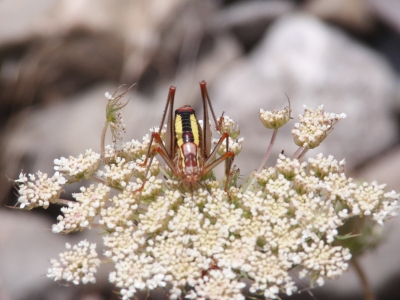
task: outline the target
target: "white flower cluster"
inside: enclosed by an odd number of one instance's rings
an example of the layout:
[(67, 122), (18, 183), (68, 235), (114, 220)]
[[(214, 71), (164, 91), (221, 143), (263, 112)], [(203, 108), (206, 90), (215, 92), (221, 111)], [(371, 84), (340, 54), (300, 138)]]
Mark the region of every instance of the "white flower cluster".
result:
[(96, 188), (93, 184), (89, 188), (81, 187), (81, 193), (74, 193), (73, 196), (76, 200), (76, 202), (70, 201), (66, 207), (61, 208), (62, 213), (64, 214), (57, 217), (58, 223), (53, 225), (52, 231), (56, 233), (67, 233), (75, 231), (81, 231), (90, 226), (95, 216), (99, 215), (105, 204), (108, 199), (110, 188), (102, 184), (99, 184)]
[[(396, 200), (381, 193), (369, 193), (374, 199), (367, 200), (376, 204), (372, 207), (359, 197), (356, 187), (347, 179), (345, 187), (339, 175), (337, 184), (331, 180), (335, 177), (324, 176), (323, 170), (330, 170), (329, 174), (341, 175), (343, 163), (320, 155), (304, 163), (288, 159), (281, 155), (276, 166), (258, 175), (257, 184), (247, 191), (232, 188), (229, 195), (221, 189), (213, 189), (209, 192), (199, 188), (188, 194), (169, 191), (155, 195), (146, 212), (140, 214), (136, 229), (125, 225), (104, 239), (109, 250), (105, 252), (117, 266), (109, 279), (120, 288), (123, 299), (132, 298), (138, 289), (164, 287), (171, 282), (170, 298), (176, 299), (182, 296), (182, 291), (187, 285), (192, 288), (186, 297), (190, 299), (244, 299), (241, 290), (245, 285), (240, 281), (244, 273), (255, 282), (249, 287), (252, 293), (262, 293), (266, 298), (275, 299), (281, 291), (291, 296), (297, 289), (289, 271), (297, 265), (303, 266), (302, 276), (308, 275), (316, 279), (318, 284), (322, 284), (325, 278), (337, 278), (347, 269), (347, 262), (351, 257), (349, 250), (339, 246), (333, 247), (331, 243), (337, 234), (337, 229), (348, 218), (355, 215), (351, 206), (354, 202), (370, 211), (381, 211), (387, 206), (390, 210), (382, 215), (390, 216)], [(339, 214), (336, 210), (339, 202), (347, 214)], [(347, 193), (342, 193), (345, 188)]]
[(66, 182), (65, 178), (57, 171), (53, 176), (49, 178), (47, 174), (37, 171), (37, 177), (33, 174), (28, 174), (29, 180), (25, 174), (21, 172), (18, 180), (14, 180), (18, 186), (18, 190), (19, 194), (18, 201), (19, 207), (22, 209), (31, 209), (37, 207), (42, 207), (47, 208), (50, 203), (55, 203), (59, 198), (62, 191), (62, 187)]
[(52, 278), (56, 281), (64, 280), (72, 282), (76, 285), (80, 283), (86, 284), (96, 282), (94, 275), (97, 271), (97, 269), (100, 264), (100, 260), (96, 251), (96, 244), (90, 244), (85, 240), (72, 247), (69, 243), (65, 244), (68, 251), (60, 254), (60, 262), (53, 258), (51, 261), (52, 267), (48, 269), (47, 277)]
[[(308, 276), (322, 286), (324, 280), (339, 277), (347, 268), (351, 255), (348, 248), (332, 244), (338, 236), (338, 228), (354, 217), (369, 218), (380, 224), (396, 214), (398, 194), (384, 192), (384, 186), (376, 183), (357, 185), (344, 174), (345, 160), (339, 162), (332, 157), (325, 157), (321, 154), (306, 161), (289, 158), (281, 154), (273, 167), (269, 167), (253, 174), (243, 186), (236, 186), (237, 176), (231, 175), (229, 184), (224, 185), (222, 180), (218, 181), (210, 174), (201, 178), (196, 182), (188, 182), (174, 170), (162, 168), (156, 158), (145, 160), (150, 142), (150, 136), (146, 135), (142, 142), (134, 141), (123, 144), (119, 149), (108, 147), (103, 152), (105, 167), (97, 171), (99, 185), (81, 189), (81, 193), (73, 194), (77, 202), (69, 201), (52, 232), (67, 233), (91, 227), (95, 217), (99, 216), (99, 224), (107, 234), (104, 238), (104, 256), (115, 265), (108, 279), (120, 290), (121, 298), (125, 300), (133, 298), (138, 291), (169, 287), (170, 299), (178, 299), (184, 296), (189, 299), (243, 299), (244, 279), (250, 279), (249, 291), (257, 297), (262, 296), (267, 299), (277, 299), (280, 293), (291, 295), (298, 290), (290, 271), (295, 267), (301, 267), (300, 276)], [(79, 283), (94, 282), (94, 274), (100, 262), (93, 246), (85, 241), (74, 247), (67, 245), (68, 251), (60, 255), (60, 262), (53, 259), (47, 277)], [(20, 190), (20, 207), (30, 208), (57, 201), (65, 180), (58, 174), (51, 178), (38, 172), (39, 181), (32, 183), (22, 173), (18, 182)], [(311, 148), (320, 143), (343, 115), (327, 114), (320, 108), (315, 112), (308, 108), (293, 132), (301, 147)], [(99, 156), (87, 151), (86, 156), (57, 160), (58, 169), (69, 176), (85, 178), (98, 167)], [(237, 154), (241, 150), (243, 139), (238, 138), (239, 130), (229, 117), (220, 117), (221, 134), (228, 134), (230, 150)], [(290, 119), (290, 107), (272, 114), (260, 113), (274, 131)], [(226, 144), (222, 143), (220, 156), (226, 152)], [(157, 178), (160, 169), (166, 179)], [(93, 164), (85, 163), (88, 158), (93, 158)], [(177, 169), (181, 166), (173, 157)]]
[[(238, 139), (233, 139), (230, 137), (226, 137), (229, 139), (228, 150), (228, 151), (232, 151), (235, 155), (236, 156), (241, 152), (244, 139), (242, 137)], [(224, 155), (227, 151), (225, 140), (219, 147), (217, 150), (217, 152), (220, 156)], [(218, 139), (213, 139), (213, 141), (212, 141), (214, 145), (217, 145), (219, 141)]]
[(69, 180), (70, 182), (79, 181), (83, 178), (87, 179), (96, 172), (99, 166), (100, 160), (100, 154), (96, 153), (90, 149), (85, 151), (85, 155), (80, 154), (77, 158), (70, 156), (68, 159), (63, 157), (54, 160), (55, 165), (54, 169), (65, 175)]
[[(225, 138), (228, 139), (228, 151), (232, 151), (236, 157), (241, 152), (244, 139), (243, 137), (237, 138), (239, 136), (240, 132), (239, 126), (235, 124), (232, 119), (225, 115), (220, 117), (218, 122), (219, 128), (218, 132), (222, 135), (223, 133), (228, 134), (229, 135)], [(217, 150), (217, 152), (220, 156), (224, 155), (227, 151), (226, 140), (224, 140)], [(212, 142), (216, 147), (220, 140), (220, 139), (213, 139)]]
[[(105, 153), (105, 157), (107, 160), (108, 164), (104, 166), (104, 170), (99, 170), (96, 174), (104, 180), (109, 185), (120, 190), (123, 189), (132, 177), (139, 178), (143, 181), (150, 161), (148, 160), (147, 165), (143, 165), (145, 159), (148, 152), (148, 148), (150, 143), (150, 139), (149, 135), (145, 135), (142, 142), (135, 140), (122, 144), (120, 149), (116, 150), (110, 146), (106, 146)], [(160, 166), (158, 160), (154, 158), (149, 169), (149, 176), (157, 176), (160, 171)]]
[(318, 242), (315, 242), (310, 245), (303, 245), (304, 251), (299, 254), (305, 268), (300, 272), (299, 277), (302, 278), (311, 272), (318, 274), (316, 281), (319, 285), (323, 285), (324, 281), (324, 277), (329, 278), (336, 278), (340, 276), (343, 272), (347, 270), (348, 266), (346, 261), (350, 260), (351, 256), (349, 249), (340, 247), (333, 247), (329, 245), (324, 244), (323, 240)]
[(105, 226), (109, 230), (116, 231), (120, 231), (124, 228), (128, 227), (133, 226), (133, 222), (135, 214), (139, 206), (138, 205), (139, 201), (137, 195), (133, 191), (137, 190), (140, 187), (136, 184), (130, 183), (124, 190), (123, 192), (109, 199), (110, 206), (100, 211), (101, 221), (100, 219), (99, 224)]
[(130, 180), (134, 172), (135, 162), (130, 161), (126, 161), (124, 158), (118, 157), (114, 165), (114, 162), (104, 166), (104, 170), (100, 170), (95, 174), (101, 177), (105, 181), (107, 185), (120, 189), (126, 186)]
[(304, 115), (299, 115), (300, 123), (295, 123), (294, 128), (292, 131), (296, 145), (305, 148), (312, 149), (320, 145), (320, 144), (326, 137), (333, 128), (333, 125), (342, 119), (343, 119), (347, 116), (344, 113), (340, 114), (328, 113), (324, 111), (323, 106), (319, 106), (315, 112), (312, 108), (305, 107)]
[(117, 151), (114, 146), (109, 145), (105, 146), (105, 157), (107, 161), (114, 162), (117, 157), (123, 158), (127, 161), (134, 161), (141, 158), (147, 154), (150, 141), (150, 136), (146, 134), (143, 138), (142, 142), (134, 139), (134, 140), (122, 143)]
[(189, 292), (184, 298), (191, 299), (215, 299), (228, 300), (232, 299), (239, 300), (243, 300), (246, 298), (242, 295), (241, 291), (246, 285), (245, 283), (235, 280), (236, 274), (230, 269), (211, 269), (203, 278), (199, 279), (194, 289)]
[[(323, 188), (324, 180), (314, 175), (316, 168), (310, 168), (309, 173), (305, 173), (305, 165), (281, 157), (274, 177), (271, 170), (257, 182), (264, 182), (259, 188), (242, 193), (238, 190), (232, 191), (230, 200), (225, 192), (218, 189), (209, 193), (200, 189), (186, 196), (177, 191), (154, 195), (154, 200), (144, 213), (139, 215), (137, 226), (133, 220), (138, 207), (138, 194), (132, 193), (137, 186), (133, 186), (111, 200), (113, 205), (101, 213), (107, 229), (113, 233), (103, 240), (109, 249), (105, 253), (115, 264), (116, 271), (110, 274), (110, 281), (120, 288), (123, 300), (133, 297), (137, 290), (165, 287), (168, 281), (173, 284), (169, 294), (172, 299), (180, 297), (185, 285), (193, 287), (187, 296), (191, 299), (203, 298), (214, 299), (245, 299), (240, 290), (245, 286), (238, 274), (246, 274), (255, 281), (249, 289), (254, 293), (262, 292), (266, 298), (275, 298), (282, 291), (289, 295), (297, 289), (288, 272), (295, 266), (300, 265), (304, 268), (300, 276), (310, 275), (321, 285), (325, 278), (335, 278), (343, 273), (351, 256), (347, 249), (331, 246), (321, 236), (325, 231), (325, 239), (331, 240), (341, 222), (333, 210), (334, 202)], [(337, 169), (338, 162), (321, 156), (309, 161), (323, 169)], [(319, 195), (310, 193), (299, 194), (294, 188), (296, 179), (302, 182), (302, 192), (310, 190), (319, 191)], [(375, 198), (378, 207), (384, 195), (375, 192)], [(330, 179), (326, 177), (328, 184), (325, 188), (335, 195)], [(279, 170), (286, 174), (296, 174), (291, 182)], [(359, 206), (374, 210), (359, 200)], [(343, 184), (336, 184), (337, 189), (344, 189)], [(348, 192), (352, 190), (350, 184), (347, 188)]]

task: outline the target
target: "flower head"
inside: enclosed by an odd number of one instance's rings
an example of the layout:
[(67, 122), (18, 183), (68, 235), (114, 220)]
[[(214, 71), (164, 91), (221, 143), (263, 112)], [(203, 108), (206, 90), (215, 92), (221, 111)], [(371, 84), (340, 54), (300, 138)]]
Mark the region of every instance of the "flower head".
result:
[[(346, 270), (352, 254), (347, 246), (338, 244), (339, 229), (356, 217), (368, 218), (372, 222), (380, 224), (396, 214), (398, 194), (385, 191), (385, 186), (375, 182), (358, 185), (344, 173), (345, 162), (320, 154), (307, 160), (300, 159), (301, 155), (290, 158), (281, 154), (273, 165), (263, 169), (263, 164), (242, 186), (237, 184), (239, 173), (230, 169), (233, 152), (236, 156), (242, 149), (243, 138), (238, 138), (239, 129), (229, 117), (223, 116), (219, 122), (221, 138), (215, 141), (219, 148), (210, 157), (191, 157), (194, 148), (206, 146), (189, 144), (184, 154), (179, 147), (167, 150), (169, 142), (165, 129), (154, 128), (151, 136), (159, 141), (150, 145), (150, 136), (146, 135), (141, 142), (134, 140), (117, 147), (102, 147), (103, 166), (99, 162), (99, 155), (89, 150), (83, 155), (55, 160), (57, 173), (51, 178), (38, 171), (37, 176), (21, 174), (16, 183), (19, 187), (19, 203), (21, 208), (46, 207), (51, 203), (65, 204), (52, 230), (56, 233), (66, 233), (88, 229), (95, 223), (106, 233), (103, 238), (105, 249), (103, 255), (115, 266), (108, 279), (119, 289), (123, 300), (133, 298), (138, 291), (167, 287), (171, 299), (243, 299), (244, 279), (248, 280), (249, 292), (274, 300), (282, 293), (291, 295), (298, 290), (290, 270), (299, 265), (302, 269), (300, 276), (307, 276), (321, 285), (328, 279), (340, 277)], [(94, 275), (100, 262), (94, 244), (84, 241), (75, 246), (67, 245), (67, 251), (61, 254), (59, 261), (53, 259), (47, 276), (57, 281), (64, 280), (77, 284), (95, 281)], [(320, 107), (315, 111), (308, 107), (293, 131), (296, 144), (307, 149), (317, 147), (344, 115), (328, 114)], [(98, 184), (80, 188), (82, 192), (73, 194), (76, 201), (68, 201), (59, 199), (66, 176), (70, 182), (91, 178), (96, 174)], [(268, 112), (260, 111), (260, 117), (265, 126), (274, 129), (274, 133), (290, 119), (290, 106), (280, 111)], [(119, 126), (117, 112), (125, 105), (118, 102), (120, 98), (108, 95), (107, 120), (115, 131)], [(210, 170), (225, 159), (230, 150), (225, 177), (218, 180)], [(182, 164), (189, 165), (195, 160), (198, 164), (197, 168), (182, 169)], [(188, 170), (193, 173), (196, 180), (187, 180)]]
[(28, 178), (25, 173), (20, 173), (19, 179), (15, 181), (18, 186), (19, 195), (18, 200), (20, 209), (31, 209), (37, 207), (42, 207), (47, 208), (50, 203), (55, 203), (59, 198), (62, 191), (63, 186), (66, 182), (65, 178), (57, 171), (53, 176), (49, 178), (47, 174), (37, 171), (37, 180), (35, 175), (29, 173)]
[(296, 145), (306, 148), (311, 149), (316, 148), (326, 137), (333, 129), (333, 125), (346, 117), (345, 113), (340, 114), (328, 113), (324, 111), (323, 106), (319, 106), (315, 112), (312, 108), (305, 107), (304, 115), (299, 115), (300, 123), (296, 123), (292, 132)]
[(271, 129), (275, 129), (279, 128), (283, 126), (290, 120), (291, 116), (291, 110), (290, 105), (283, 108), (285, 109), (279, 110), (274, 110), (273, 112), (269, 111), (265, 111), (262, 109), (260, 109), (259, 114), (260, 119), (265, 127)]
[(80, 154), (77, 158), (70, 156), (68, 159), (63, 157), (54, 160), (55, 167), (53, 168), (57, 171), (63, 174), (68, 178), (69, 178), (69, 182), (79, 181), (83, 178), (88, 179), (91, 175), (95, 173), (99, 166), (100, 160), (100, 154), (93, 152), (91, 149), (86, 151), (85, 155)]
[(226, 115), (222, 116), (221, 116), (219, 120), (219, 124), (220, 128), (219, 133), (222, 134), (225, 132), (229, 133), (228, 134), (231, 139), (235, 139), (239, 136), (240, 132), (239, 125), (235, 125), (234, 121)]
[(72, 196), (78, 201), (74, 202), (69, 202), (67, 207), (63, 207), (61, 210), (64, 215), (59, 215), (57, 219), (58, 223), (53, 226), (52, 231), (56, 233), (67, 233), (75, 231), (81, 231), (88, 227), (92, 224), (93, 220), (104, 206), (109, 194), (110, 188), (100, 183), (96, 188), (93, 184), (89, 188), (81, 187), (81, 193), (76, 193)]
[(56, 281), (65, 280), (76, 284), (83, 283), (83, 284), (96, 282), (94, 275), (97, 271), (97, 269), (100, 264), (100, 260), (96, 251), (96, 244), (90, 244), (85, 240), (76, 245), (72, 246), (68, 243), (66, 245), (67, 251), (60, 254), (60, 261), (53, 259), (51, 261), (52, 267), (48, 269), (47, 277), (52, 278)]

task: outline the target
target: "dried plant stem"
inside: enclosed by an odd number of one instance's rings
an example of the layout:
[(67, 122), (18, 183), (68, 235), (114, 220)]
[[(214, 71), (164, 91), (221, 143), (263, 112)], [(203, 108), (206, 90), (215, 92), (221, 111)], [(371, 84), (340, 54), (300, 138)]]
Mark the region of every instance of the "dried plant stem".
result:
[(370, 284), (364, 271), (359, 263), (357, 258), (355, 257), (354, 256), (351, 260), (351, 264), (355, 270), (359, 278), (360, 278), (364, 293), (364, 300), (374, 300), (375, 298), (373, 293), (372, 288)]
[(309, 149), (310, 148), (304, 148), (300, 154), (297, 158), (298, 160), (302, 159)]
[(105, 157), (105, 138), (108, 127), (108, 121), (106, 121), (103, 128), (101, 136), (101, 158), (104, 164), (106, 164), (107, 163)]
[[(257, 171), (256, 170), (256, 174), (261, 172), (262, 169), (266, 163), (268, 159), (270, 154), (277, 135), (278, 129), (279, 128), (275, 128), (273, 134), (271, 138), (270, 143), (265, 154), (261, 163)], [(244, 191), (246, 191), (248, 187), (252, 186), (255, 180), (255, 173), (254, 175), (253, 173), (252, 178), (249, 182), (249, 183), (244, 186)]]
[(75, 201), (63, 199), (58, 199), (54, 202), (52, 203), (59, 205), (68, 206), (68, 203), (72, 202), (76, 202)]
[(272, 147), (275, 141), (277, 135), (278, 129), (279, 128), (275, 128), (273, 132), (273, 134), (271, 138), (270, 143), (264, 156), (260, 166), (257, 171), (258, 174), (262, 169), (266, 163), (268, 159), (272, 149)]
[(300, 154), (304, 149), (303, 147), (299, 147), (296, 151), (292, 156), (291, 159), (299, 159), (297, 158), (301, 155)]

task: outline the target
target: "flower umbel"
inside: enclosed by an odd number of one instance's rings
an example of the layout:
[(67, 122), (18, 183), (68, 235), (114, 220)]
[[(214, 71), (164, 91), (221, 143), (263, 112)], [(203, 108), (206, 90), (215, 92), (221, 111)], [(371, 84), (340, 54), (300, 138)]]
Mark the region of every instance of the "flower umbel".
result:
[(53, 226), (52, 231), (56, 233), (67, 233), (75, 231), (81, 231), (88, 227), (92, 224), (94, 217), (98, 215), (108, 199), (110, 188), (100, 183), (96, 188), (92, 184), (89, 188), (81, 187), (81, 193), (76, 193), (72, 196), (78, 201), (74, 202), (68, 202), (68, 207), (64, 207), (60, 210), (63, 212), (63, 216), (61, 215), (57, 217), (58, 223)]
[[(398, 193), (385, 191), (385, 186), (375, 182), (358, 185), (344, 173), (345, 160), (338, 161), (331, 156), (326, 157), (321, 154), (304, 161), (299, 155), (291, 158), (281, 154), (274, 166), (262, 167), (249, 177), (243, 186), (237, 184), (238, 174), (228, 168), (227, 176), (217, 179), (210, 173), (191, 181), (171, 166), (189, 158), (177, 150), (177, 155), (166, 163), (156, 159), (169, 157), (160, 144), (150, 146), (151, 137), (163, 139), (166, 145), (170, 142), (165, 131), (153, 129), (153, 136), (146, 135), (141, 142), (134, 140), (121, 145), (104, 147), (102, 155), (104, 166), (99, 164), (99, 154), (89, 151), (77, 158), (55, 160), (57, 172), (52, 178), (38, 171), (37, 176), (21, 174), (16, 183), (19, 189), (18, 207), (28, 209), (40, 206), (47, 208), (50, 203), (66, 203), (52, 232), (66, 233), (88, 229), (98, 220), (97, 224), (105, 234), (103, 240), (105, 250), (103, 254), (114, 267), (108, 278), (120, 291), (121, 299), (132, 299), (138, 291), (168, 288), (170, 299), (243, 299), (244, 278), (249, 280), (249, 291), (259, 298), (278, 299), (280, 294), (292, 295), (298, 290), (291, 272), (293, 268), (300, 267), (300, 277), (307, 276), (321, 286), (325, 280), (339, 277), (347, 270), (352, 254), (349, 248), (339, 243), (339, 229), (355, 218), (369, 218), (372, 223), (381, 224), (396, 214)], [(67, 245), (67, 251), (60, 255), (60, 261), (52, 260), (47, 276), (57, 281), (69, 281), (75, 284), (95, 282), (94, 275), (100, 262), (94, 245), (85, 240), (74, 246)], [(317, 147), (343, 116), (326, 113), (321, 107), (315, 111), (308, 108), (293, 131), (296, 143), (305, 149)], [(228, 149), (224, 141), (213, 155), (225, 157), (227, 150), (239, 155), (244, 139), (238, 137), (239, 129), (229, 117), (220, 118), (220, 134), (229, 135)], [(73, 195), (76, 201), (67, 201), (59, 199), (64, 184), (94, 177), (98, 183), (90, 186)], [(290, 108), (270, 114), (263, 112), (259, 114), (267, 128), (272, 128), (275, 132), (290, 120)], [(125, 105), (116, 105), (116, 97), (109, 96), (109, 106), (117, 111)], [(143, 163), (148, 152), (155, 156)]]
[(85, 240), (79, 243), (78, 245), (72, 246), (68, 243), (66, 245), (67, 251), (60, 254), (60, 261), (53, 259), (51, 261), (52, 267), (48, 269), (47, 277), (52, 278), (56, 281), (65, 280), (76, 284), (83, 283), (83, 284), (96, 282), (94, 275), (97, 271), (97, 269), (100, 264), (100, 260), (96, 251), (96, 244), (90, 244)]
[(325, 112), (321, 104), (315, 112), (312, 108), (305, 107), (304, 115), (299, 115), (300, 123), (296, 123), (292, 132), (296, 145), (305, 148), (312, 149), (317, 147), (327, 136), (333, 129), (333, 125), (334, 125), (342, 119), (346, 118), (346, 114), (339, 114), (329, 113)]
[(62, 157), (59, 159), (55, 159), (54, 162), (55, 166), (54, 169), (65, 175), (69, 180), (71, 182), (79, 181), (83, 178), (87, 179), (96, 172), (99, 166), (100, 160), (100, 154), (93, 152), (91, 149), (86, 151), (85, 155), (80, 155), (76, 158), (70, 156), (69, 159)]
[(287, 105), (284, 109), (277, 111), (279, 110), (274, 110), (273, 112), (269, 111), (265, 111), (262, 109), (260, 109), (259, 114), (260, 119), (263, 124), (266, 128), (272, 129), (276, 129), (281, 127), (285, 125), (290, 119), (291, 111), (290, 104), (288, 107)]
[(37, 180), (35, 175), (31, 174), (28, 175), (29, 179), (27, 177), (25, 173), (20, 173), (19, 179), (14, 181), (18, 187), (19, 196), (18, 200), (18, 204), (21, 209), (31, 209), (36, 207), (40, 207), (47, 208), (50, 203), (56, 203), (59, 198), (62, 191), (62, 187), (66, 182), (65, 178), (57, 171), (53, 176), (49, 178), (47, 174), (37, 171)]

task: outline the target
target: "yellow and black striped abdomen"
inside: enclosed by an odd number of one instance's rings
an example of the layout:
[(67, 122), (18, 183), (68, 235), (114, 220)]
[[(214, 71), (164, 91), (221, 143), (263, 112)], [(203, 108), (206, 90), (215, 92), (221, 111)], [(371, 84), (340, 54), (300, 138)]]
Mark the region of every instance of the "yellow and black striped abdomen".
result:
[(175, 111), (175, 134), (178, 146), (181, 147), (183, 143), (188, 142), (192, 142), (199, 146), (200, 142), (200, 135), (199, 126), (196, 118), (194, 109), (189, 106), (185, 106), (180, 108)]

